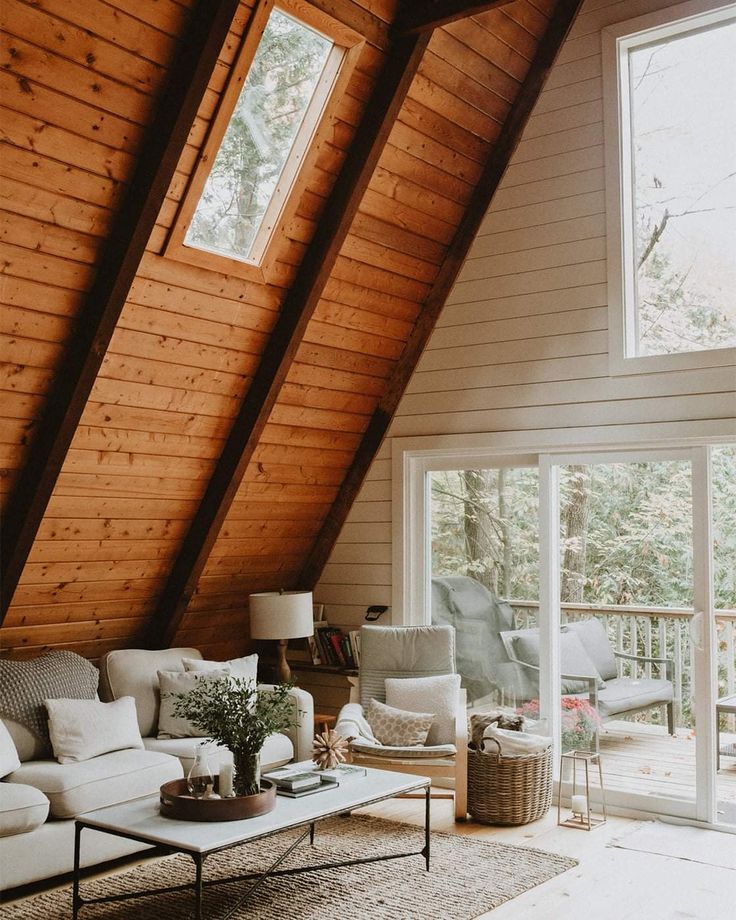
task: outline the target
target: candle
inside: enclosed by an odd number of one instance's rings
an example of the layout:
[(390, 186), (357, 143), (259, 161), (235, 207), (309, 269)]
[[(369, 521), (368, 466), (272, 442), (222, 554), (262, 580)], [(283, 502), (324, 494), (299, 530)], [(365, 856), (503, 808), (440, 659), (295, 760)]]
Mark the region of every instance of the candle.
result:
[(586, 795), (573, 795), (571, 801), (572, 805), (571, 806), (573, 814), (584, 816), (588, 814), (588, 803)]
[(229, 797), (233, 796), (234, 764), (228, 760), (220, 763), (219, 782), (219, 792), (221, 797)]

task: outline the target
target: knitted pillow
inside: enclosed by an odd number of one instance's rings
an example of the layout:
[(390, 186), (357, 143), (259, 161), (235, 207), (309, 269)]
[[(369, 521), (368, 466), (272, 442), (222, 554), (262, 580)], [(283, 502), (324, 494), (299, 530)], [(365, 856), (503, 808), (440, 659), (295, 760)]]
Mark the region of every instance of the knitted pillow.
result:
[(367, 709), (366, 718), (377, 740), (384, 745), (403, 747), (424, 745), (435, 714), (414, 712), (399, 710), (371, 698)]
[(0, 711), (17, 749), (21, 761), (52, 757), (52, 752), (48, 729), (48, 717), (45, 699), (95, 699), (97, 694), (99, 672), (90, 662), (75, 653), (64, 650), (56, 650), (33, 659), (21, 660), (0, 659)]

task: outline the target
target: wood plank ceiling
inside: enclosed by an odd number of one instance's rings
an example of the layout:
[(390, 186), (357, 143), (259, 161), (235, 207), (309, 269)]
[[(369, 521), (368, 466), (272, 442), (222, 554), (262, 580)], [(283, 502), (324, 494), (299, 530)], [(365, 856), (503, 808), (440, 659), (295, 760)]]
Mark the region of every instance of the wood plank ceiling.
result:
[[(330, 130), (309, 171), (293, 217), (280, 230), (270, 282), (258, 283), (172, 259), (164, 253), (165, 242), (255, 4), (240, 0), (214, 65), (164, 195), (141, 194), (167, 111), (185, 113), (198, 88), (182, 93), (182, 74), (208, 54), (196, 17), (208, 6), (231, 18), (226, 2), (196, 5), (192, 0), (5, 0), (0, 70), (2, 215), (0, 247), (2, 322), (2, 497), (11, 541), (4, 544), (9, 607), (0, 636), (5, 651), (66, 647), (95, 658), (108, 649), (142, 643), (194, 644), (213, 656), (247, 648), (247, 596), (251, 591), (314, 585), (462, 260), (578, 4), (575, 0), (513, 0), (501, 6), (444, 0), (426, 4), (429, 18), (452, 18), (460, 7), (486, 10), (422, 33), (414, 4), (399, 9), (396, 0), (311, 0), (367, 38)], [(152, 226), (114, 315), (109, 342), (96, 340), (97, 365), (55, 460), (41, 448), (70, 373), (70, 355), (90, 352), (89, 322), (100, 300), (137, 191), (143, 212), (155, 202)], [(397, 23), (414, 37), (400, 38)]]

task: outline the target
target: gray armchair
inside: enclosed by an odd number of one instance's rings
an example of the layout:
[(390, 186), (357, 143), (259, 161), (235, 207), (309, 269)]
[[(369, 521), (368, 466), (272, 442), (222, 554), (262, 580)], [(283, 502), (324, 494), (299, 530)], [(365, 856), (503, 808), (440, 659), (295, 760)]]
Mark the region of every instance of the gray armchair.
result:
[[(603, 625), (595, 617), (562, 625), (562, 633), (575, 634), (601, 679), (575, 665), (574, 659), (565, 659), (564, 645), (562, 651), (562, 668), (563, 694), (570, 697), (587, 698), (603, 722), (656, 708), (661, 710), (670, 734), (675, 734), (674, 715), (674, 663), (672, 659), (632, 655), (612, 649)], [(526, 698), (534, 698), (538, 693), (538, 656), (530, 655), (528, 647), (524, 649), (523, 633), (536, 634), (536, 630), (505, 632), (502, 637), (510, 658), (526, 675)], [(619, 677), (619, 663), (623, 660), (654, 664), (663, 676), (656, 678)]]

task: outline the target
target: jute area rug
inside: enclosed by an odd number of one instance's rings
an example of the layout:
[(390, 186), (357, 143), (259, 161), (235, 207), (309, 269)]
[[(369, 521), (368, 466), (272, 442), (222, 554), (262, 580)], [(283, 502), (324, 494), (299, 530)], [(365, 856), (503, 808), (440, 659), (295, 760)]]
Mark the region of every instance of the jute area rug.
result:
[[(577, 861), (544, 851), (434, 832), (431, 839), (431, 871), (427, 873), (421, 856), (266, 880), (250, 902), (241, 906), (232, 917), (251, 920), (470, 920), (575, 866)], [(302, 843), (282, 866), (283, 868), (422, 848), (423, 828), (366, 816), (331, 819), (318, 825), (314, 848)], [(82, 884), (82, 894), (91, 897), (182, 883), (194, 878), (191, 858), (179, 855), (154, 861), (113, 876)], [(79, 920), (181, 920), (192, 915), (193, 893), (185, 892), (83, 907)], [(267, 867), (294, 839), (297, 832), (291, 832), (211, 856), (205, 863), (205, 879), (223, 877)], [(3, 920), (68, 920), (71, 916), (71, 888), (47, 893), (3, 910)], [(205, 918), (215, 920), (226, 915), (244, 891), (245, 882), (205, 890)]]

